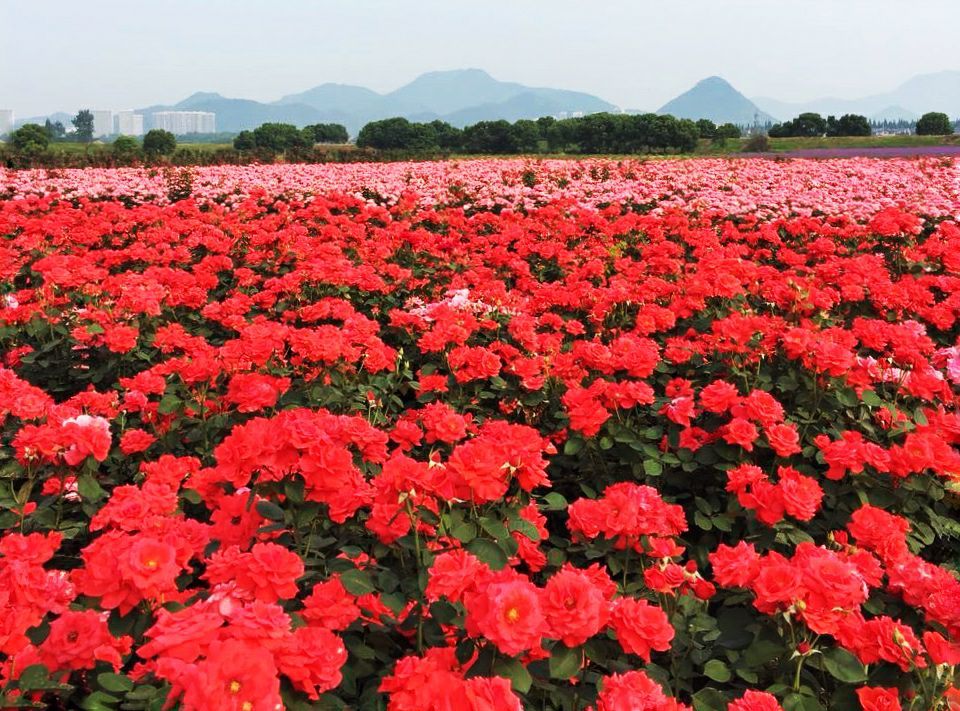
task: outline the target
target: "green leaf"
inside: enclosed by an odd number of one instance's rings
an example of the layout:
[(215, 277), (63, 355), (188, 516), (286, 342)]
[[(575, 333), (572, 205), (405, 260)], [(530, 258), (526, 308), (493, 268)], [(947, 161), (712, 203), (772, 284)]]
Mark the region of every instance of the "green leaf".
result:
[(114, 709), (113, 705), (120, 700), (119, 698), (100, 691), (96, 691), (85, 698), (80, 707), (88, 711), (106, 711)]
[(99, 686), (107, 691), (119, 693), (128, 692), (134, 688), (134, 684), (132, 680), (126, 676), (108, 672), (97, 675), (97, 682)]
[(340, 576), (341, 582), (346, 590), (352, 594), (358, 596), (374, 592), (376, 589), (368, 573), (354, 568), (343, 572)]
[(471, 522), (467, 521), (459, 524), (450, 531), (451, 535), (464, 543), (468, 543), (476, 537), (477, 533), (477, 526)]
[(499, 676), (509, 679), (514, 690), (519, 693), (526, 693), (530, 688), (532, 684), (532, 678), (529, 672), (526, 668), (519, 660), (513, 659), (501, 660), (494, 665), (494, 673)]
[(785, 698), (782, 705), (785, 711), (822, 711), (823, 707), (815, 697), (797, 693), (792, 693)]
[(285, 516), (283, 509), (273, 502), (266, 500), (262, 500), (257, 502), (255, 507), (258, 514), (267, 519), (273, 521), (283, 521)]
[(728, 702), (725, 696), (717, 689), (707, 687), (697, 692), (693, 697), (693, 704), (695, 711), (723, 711), (727, 708)]
[(728, 666), (723, 662), (717, 659), (711, 659), (706, 664), (704, 668), (704, 674), (712, 680), (720, 683), (724, 683), (730, 680), (732, 675)]
[(563, 680), (569, 679), (577, 675), (581, 668), (582, 654), (580, 647), (570, 648), (558, 643), (552, 652), (549, 662), (549, 671), (551, 678)]
[(477, 538), (467, 544), (466, 549), (480, 560), (488, 565), (494, 570), (499, 570), (506, 566), (508, 561), (508, 557), (501, 547), (496, 543), (488, 539), (481, 538)]
[(84, 472), (77, 479), (78, 492), (81, 498), (86, 501), (97, 501), (103, 498), (106, 493), (92, 474), (88, 472)]
[(584, 443), (582, 439), (578, 437), (570, 438), (564, 443), (563, 452), (564, 455), (571, 456), (575, 455), (582, 450)]
[(855, 393), (852, 388), (844, 387), (835, 390), (835, 397), (840, 404), (846, 407), (853, 407), (858, 403)]
[(479, 519), (480, 527), (497, 540), (503, 540), (509, 538), (510, 534), (508, 529), (501, 521), (494, 518), (484, 516)]
[(659, 476), (663, 470), (662, 464), (657, 459), (646, 459), (643, 463), (643, 469), (648, 476)]
[(57, 682), (50, 679), (48, 671), (46, 667), (40, 664), (34, 664), (23, 670), (18, 679), (18, 687), (22, 690), (36, 690), (54, 688), (58, 686)]
[(536, 526), (532, 523), (523, 519), (519, 518), (510, 523), (510, 529), (513, 531), (519, 532), (532, 541), (537, 543), (540, 539), (540, 535)]
[(451, 604), (445, 601), (441, 600), (430, 605), (429, 609), (431, 617), (441, 624), (449, 625), (457, 618), (458, 614), (457, 609)]
[(883, 402), (879, 396), (872, 390), (864, 390), (861, 395), (861, 399), (863, 403), (871, 407), (879, 407), (883, 405)]
[(840, 681), (847, 683), (861, 683), (867, 679), (867, 673), (862, 663), (849, 651), (838, 647), (830, 650), (823, 655), (822, 662), (823, 668), (832, 676)]
[(566, 510), (568, 503), (564, 496), (556, 492), (552, 492), (544, 495), (544, 500), (547, 505), (545, 510), (552, 511), (559, 511)]
[(171, 414), (177, 411), (181, 404), (180, 399), (173, 395), (164, 395), (161, 399), (158, 405), (158, 412), (161, 414)]

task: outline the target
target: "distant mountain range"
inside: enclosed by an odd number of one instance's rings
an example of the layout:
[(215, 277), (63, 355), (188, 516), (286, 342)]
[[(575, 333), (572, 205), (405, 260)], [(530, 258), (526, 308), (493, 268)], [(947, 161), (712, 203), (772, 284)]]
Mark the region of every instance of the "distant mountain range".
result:
[(945, 71), (915, 76), (891, 91), (858, 99), (824, 98), (806, 102), (786, 102), (768, 97), (754, 97), (753, 102), (763, 110), (779, 118), (792, 118), (803, 112), (811, 111), (825, 115), (860, 114), (872, 119), (900, 119), (914, 120), (924, 113), (931, 111), (945, 112), (953, 118), (960, 116), (960, 71)]
[(496, 80), (482, 69), (428, 72), (393, 92), (381, 94), (360, 86), (326, 83), (296, 94), (287, 95), (272, 103), (227, 98), (215, 93), (197, 93), (172, 106), (155, 106), (139, 110), (148, 114), (160, 110), (193, 110), (215, 112), (218, 131), (236, 131), (254, 128), (267, 121), (291, 123), (299, 126), (323, 122), (341, 123), (354, 135), (367, 122), (388, 117), (401, 116), (418, 121), (443, 120), (460, 127), (482, 120), (503, 118), (512, 121), (524, 118), (534, 119), (546, 115), (616, 111), (617, 107), (595, 96), (579, 92), (526, 86), (521, 84)]
[[(144, 115), (149, 129), (152, 112), (164, 110), (191, 110), (215, 112), (217, 131), (232, 132), (254, 128), (265, 122), (284, 122), (300, 126), (323, 122), (343, 123), (353, 136), (369, 121), (400, 115), (414, 121), (443, 120), (460, 127), (484, 120), (505, 119), (511, 121), (549, 116), (565, 116), (619, 110), (616, 106), (592, 94), (558, 89), (532, 87), (517, 83), (500, 81), (479, 69), (428, 72), (397, 90), (384, 94), (359, 86), (328, 83), (266, 103), (247, 99), (227, 98), (217, 93), (198, 92), (175, 104), (150, 106), (136, 110)], [(916, 76), (890, 92), (857, 99), (826, 98), (808, 102), (786, 102), (768, 97), (747, 98), (721, 77), (708, 77), (661, 107), (658, 113), (693, 119), (708, 118), (717, 123), (753, 124), (756, 118), (762, 123), (789, 119), (807, 110), (827, 115), (859, 113), (873, 119), (914, 119), (928, 111), (944, 111), (954, 118), (960, 116), (960, 70)], [(70, 114), (58, 113), (50, 116), (69, 126)], [(19, 119), (17, 124), (45, 121), (46, 116)]]

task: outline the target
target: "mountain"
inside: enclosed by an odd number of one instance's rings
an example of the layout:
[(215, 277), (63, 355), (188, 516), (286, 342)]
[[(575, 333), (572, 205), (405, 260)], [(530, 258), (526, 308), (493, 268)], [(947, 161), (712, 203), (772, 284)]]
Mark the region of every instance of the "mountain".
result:
[(299, 93), (287, 95), (274, 102), (275, 105), (303, 104), (321, 111), (327, 111), (333, 106), (344, 113), (360, 115), (377, 113), (383, 101), (383, 96), (371, 90), (364, 87), (342, 84), (326, 83)]
[(235, 132), (256, 127), (267, 122), (276, 122), (289, 123), (302, 126), (327, 120), (338, 121), (349, 116), (342, 112), (331, 112), (328, 116), (314, 108), (300, 103), (278, 105), (266, 104), (252, 100), (227, 98), (215, 93), (196, 93), (171, 107), (171, 110), (206, 111), (216, 113), (216, 130), (226, 132)]
[(915, 76), (891, 91), (855, 99), (846, 99), (827, 97), (804, 102), (784, 102), (768, 97), (756, 97), (752, 100), (764, 110), (782, 119), (790, 119), (804, 112), (813, 111), (825, 116), (851, 113), (874, 117), (904, 118), (909, 119), (915, 118), (929, 111), (943, 111), (954, 117), (960, 116), (960, 71), (944, 71), (936, 73)]
[(14, 123), (15, 127), (18, 128), (26, 124), (31, 123), (43, 125), (47, 119), (54, 123), (58, 121), (62, 123), (66, 129), (72, 130), (73, 128), (71, 121), (75, 114), (70, 114), (63, 112), (56, 112), (47, 116), (40, 116), (21, 118), (17, 118)]
[(536, 119), (543, 116), (558, 116), (564, 114), (610, 112), (618, 111), (615, 106), (593, 96), (578, 92), (544, 89), (530, 89), (514, 95), (503, 101), (487, 103), (462, 109), (443, 115), (442, 119), (456, 126), (461, 127), (494, 117), (512, 122), (521, 119)]
[(679, 118), (697, 119), (706, 118), (718, 124), (729, 122), (740, 125), (753, 124), (757, 119), (762, 123), (774, 120), (771, 116), (764, 112), (725, 80), (716, 76), (699, 81), (694, 87), (673, 99), (658, 110), (658, 114), (671, 114)]
[(530, 89), (518, 83), (498, 81), (481, 69), (465, 69), (460, 70), (427, 72), (408, 84), (388, 94), (387, 98), (402, 105), (419, 107), (423, 110), (442, 116), (473, 107), (485, 105), (494, 106)]
[(615, 106), (593, 95), (558, 89), (529, 87), (519, 83), (499, 81), (480, 69), (427, 72), (404, 86), (386, 94), (379, 94), (363, 87), (338, 84), (323, 84), (303, 92), (283, 97), (275, 104), (302, 103), (320, 111), (337, 110), (352, 115), (345, 123), (353, 133), (369, 121), (395, 116), (402, 116), (414, 121), (430, 121), (438, 118), (460, 126), (483, 120), (532, 118), (563, 113), (617, 111)]
[(429, 121), (439, 118), (460, 126), (483, 120), (531, 118), (577, 112), (617, 111), (615, 106), (590, 94), (556, 89), (529, 87), (518, 83), (498, 81), (480, 69), (429, 72), (394, 91), (382, 94), (360, 86), (328, 83), (266, 103), (245, 99), (227, 98), (213, 92), (198, 92), (172, 106), (155, 105), (138, 111), (145, 113), (147, 128), (151, 127), (150, 113), (163, 110), (190, 110), (215, 112), (217, 131), (232, 132), (254, 128), (265, 122), (283, 122), (300, 126), (323, 122), (342, 123), (353, 136), (368, 122), (388, 117), (401, 116), (416, 121)]
[(921, 116), (900, 106), (893, 105), (887, 107), (867, 117), (871, 120), (880, 121), (896, 121), (900, 120), (915, 121)]

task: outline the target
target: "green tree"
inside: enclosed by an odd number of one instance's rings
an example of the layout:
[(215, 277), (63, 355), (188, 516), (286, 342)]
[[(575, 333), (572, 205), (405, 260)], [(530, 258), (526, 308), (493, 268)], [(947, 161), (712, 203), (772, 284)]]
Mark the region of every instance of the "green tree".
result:
[(927, 112), (917, 121), (916, 128), (916, 135), (951, 135), (953, 132), (953, 126), (947, 114), (939, 112)]
[(44, 129), (52, 142), (64, 138), (66, 131), (61, 121), (51, 122), (49, 118), (45, 120)]
[(828, 117), (827, 122), (828, 126), (827, 131), (827, 136), (869, 136), (873, 133), (869, 122), (865, 116), (853, 114), (846, 114), (837, 119), (832, 116)]
[(443, 150), (452, 151), (456, 151), (461, 149), (463, 140), (463, 134), (462, 130), (444, 121), (438, 119), (433, 121), (429, 124), (433, 131), (435, 138), (437, 147)]
[(121, 135), (113, 143), (111, 147), (112, 152), (115, 157), (123, 161), (128, 161), (137, 157), (140, 151), (140, 145), (136, 138), (131, 136)]
[(342, 144), (348, 142), (349, 138), (347, 130), (343, 125), (334, 123), (319, 123), (306, 126), (302, 129), (305, 138), (309, 144), (320, 143)]
[(254, 136), (252, 132), (248, 130), (243, 130), (233, 139), (233, 147), (237, 150), (250, 150), (255, 148), (256, 144)]
[(264, 123), (252, 132), (256, 147), (275, 152), (282, 152), (292, 148), (299, 148), (309, 146), (310, 142), (302, 132), (294, 125), (282, 123)]
[(534, 153), (539, 152), (539, 145), (541, 138), (540, 127), (537, 122), (531, 120), (521, 119), (513, 123), (513, 137), (518, 150), (523, 153)]
[(721, 138), (730, 139), (736, 139), (742, 137), (741, 129), (734, 124), (728, 122), (717, 127), (717, 136)]
[(699, 119), (696, 124), (699, 131), (700, 137), (712, 139), (716, 137), (718, 129), (716, 124), (712, 121), (708, 119)]
[(541, 134), (547, 143), (548, 150), (555, 152), (568, 150), (567, 149), (571, 141), (569, 126), (566, 121), (557, 121), (551, 117), (547, 117), (551, 120), (537, 119), (540, 126)]
[(812, 112), (806, 112), (800, 114), (792, 123), (793, 126), (791, 135), (799, 137), (814, 137), (823, 136), (827, 131), (827, 121), (820, 114)]
[(493, 154), (510, 154), (518, 151), (518, 146), (512, 125), (507, 120), (497, 120), (495, 121), (481, 121), (464, 128), (464, 147), (467, 152)]
[(152, 157), (171, 154), (176, 148), (176, 139), (174, 135), (168, 131), (161, 129), (152, 129), (145, 134), (143, 141), (143, 149), (146, 154)]
[(46, 150), (49, 144), (49, 137), (44, 127), (38, 124), (32, 123), (28, 123), (11, 133), (11, 143), (18, 152), (29, 155), (35, 155), (41, 153)]
[(94, 130), (94, 118), (92, 112), (86, 108), (78, 112), (71, 122), (76, 130), (76, 140), (85, 143), (89, 143), (93, 140)]
[(385, 150), (435, 150), (440, 147), (437, 144), (437, 135), (430, 124), (412, 123), (403, 117), (395, 117), (368, 123), (361, 129), (357, 137), (357, 146)]
[(770, 137), (819, 137), (828, 133), (828, 121), (819, 114), (811, 112), (804, 112), (794, 119), (781, 124), (777, 124), (770, 128), (769, 133)]

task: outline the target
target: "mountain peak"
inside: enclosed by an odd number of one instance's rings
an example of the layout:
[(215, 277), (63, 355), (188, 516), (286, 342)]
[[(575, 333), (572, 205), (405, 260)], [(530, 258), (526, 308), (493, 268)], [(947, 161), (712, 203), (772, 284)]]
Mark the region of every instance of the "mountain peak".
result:
[(694, 87), (706, 88), (710, 87), (723, 88), (727, 88), (731, 90), (736, 91), (728, 81), (721, 77), (716, 75), (701, 79)]
[(659, 109), (659, 114), (671, 114), (677, 117), (695, 120), (703, 118), (709, 119), (719, 124), (729, 122), (741, 125), (753, 124), (755, 120), (767, 121), (772, 119), (754, 104), (724, 79), (718, 76), (711, 76), (700, 81), (693, 87), (669, 102)]
[(216, 92), (196, 92), (176, 104), (176, 108), (187, 108), (192, 105), (205, 102), (223, 100), (225, 97)]
[(461, 68), (463, 69), (440, 70), (429, 71), (422, 74), (415, 78), (411, 84), (422, 80), (453, 79), (466, 79), (497, 81), (486, 71), (479, 68)]
[(503, 102), (528, 89), (520, 84), (498, 81), (484, 70), (472, 68), (429, 72), (422, 74), (409, 83), (386, 95), (392, 100), (409, 107), (418, 107), (423, 112), (443, 115), (457, 111), (464, 107)]

